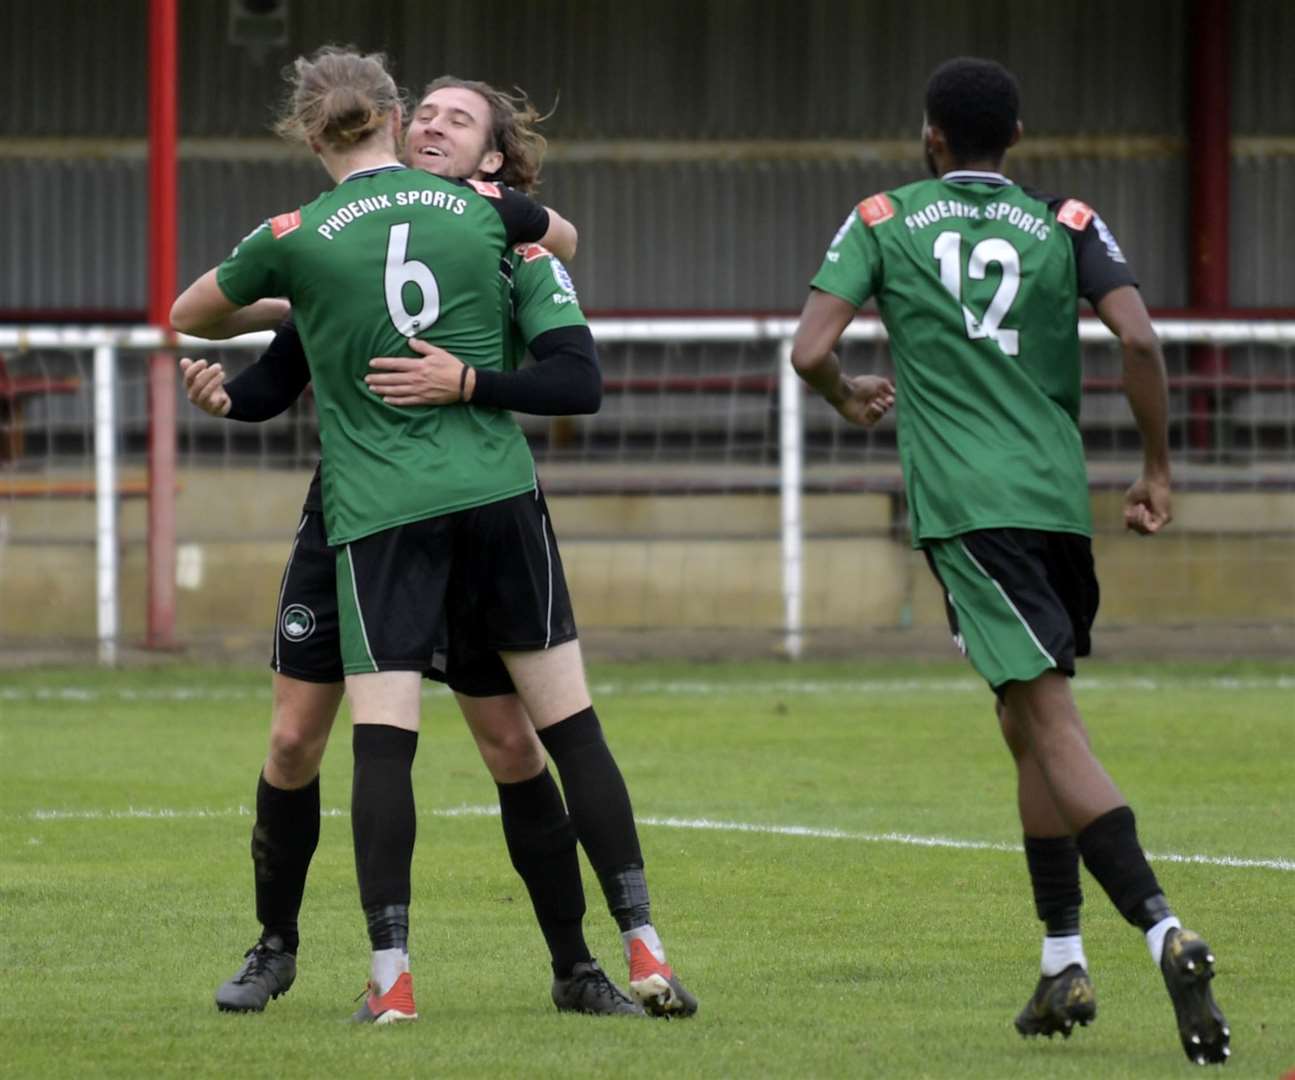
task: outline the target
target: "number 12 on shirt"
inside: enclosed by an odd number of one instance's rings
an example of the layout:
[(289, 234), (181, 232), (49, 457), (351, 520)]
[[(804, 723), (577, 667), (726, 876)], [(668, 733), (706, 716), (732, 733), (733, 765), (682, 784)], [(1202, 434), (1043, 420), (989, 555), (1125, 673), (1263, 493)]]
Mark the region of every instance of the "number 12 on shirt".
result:
[(961, 306), (968, 338), (972, 340), (992, 339), (1005, 355), (1013, 357), (1019, 355), (1019, 334), (1017, 330), (1001, 328), (1002, 321), (1006, 318), (1020, 287), (1020, 255), (1008, 240), (993, 237), (980, 241), (971, 249), (966, 275), (973, 280), (984, 280), (990, 263), (997, 263), (1001, 269), (1001, 280), (983, 316), (978, 318), (962, 301), (962, 235), (950, 229), (938, 235), (933, 246), (933, 254), (939, 265), (940, 279), (945, 288)]

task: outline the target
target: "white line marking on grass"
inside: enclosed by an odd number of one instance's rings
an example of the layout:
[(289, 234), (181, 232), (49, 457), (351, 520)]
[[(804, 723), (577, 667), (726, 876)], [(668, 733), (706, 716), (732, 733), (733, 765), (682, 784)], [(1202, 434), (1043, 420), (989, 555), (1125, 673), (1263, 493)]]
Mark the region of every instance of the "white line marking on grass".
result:
[[(1001, 842), (966, 840), (935, 836), (923, 836), (896, 832), (880, 833), (857, 833), (838, 829), (801, 826), (785, 826), (693, 819), (637, 817), (639, 824), (672, 828), (725, 832), (751, 833), (822, 839), (838, 839), (869, 843), (882, 843), (931, 848), (1019, 853), (1023, 851), (1022, 845)], [(1295, 859), (1256, 859), (1231, 856), (1212, 856), (1200, 854), (1159, 853), (1147, 852), (1147, 858), (1153, 861), (1197, 864), (1238, 868), (1253, 868), (1295, 872)]]
[[(42, 821), (150, 820), (183, 820), (216, 819), (254, 816), (253, 810), (245, 805), (220, 809), (194, 808), (152, 808), (130, 807), (112, 810), (90, 809), (78, 810), (37, 809), (24, 816), (29, 820)], [(499, 816), (498, 806), (465, 806), (423, 811), (422, 816), (453, 818), (460, 817)], [(349, 817), (349, 810), (341, 808), (322, 808), (321, 816), (327, 818)]]
[[(774, 825), (706, 819), (642, 816), (635, 819), (642, 826), (717, 832), (783, 836), (799, 838), (843, 840), (942, 849), (985, 851), (1018, 854), (1023, 850), (1021, 845), (1003, 842), (970, 840), (894, 832), (879, 833), (855, 832), (832, 828), (794, 825)], [(251, 808), (241, 806), (222, 809), (127, 808), (123, 810), (74, 810), (36, 809), (24, 815), (28, 820), (43, 821), (212, 819), (253, 816)], [(1266, 869), (1295, 873), (1295, 860), (1280, 858), (1266, 859), (1192, 854), (1147, 852), (1147, 857), (1152, 861), (1250, 869)], [(495, 817), (500, 813), (497, 805), (464, 805), (420, 811), (418, 816), (446, 818)], [(350, 816), (343, 808), (326, 808), (321, 811), (323, 817), (333, 818)]]
[[(739, 697), (775, 694), (802, 695), (844, 695), (941, 693), (989, 693), (985, 683), (976, 678), (809, 680), (788, 679), (744, 681), (671, 680), (667, 681), (607, 681), (591, 685), (595, 697), (626, 695), (697, 696), (729, 695)], [(0, 701), (13, 702), (38, 701), (93, 702), (104, 700), (126, 701), (269, 701), (271, 688), (240, 688), (209, 686), (186, 686), (145, 689), (62, 687), (0, 687)], [(1295, 675), (1250, 677), (1216, 677), (1163, 680), (1147, 677), (1078, 677), (1073, 681), (1077, 691), (1117, 691), (1158, 692), (1165, 689), (1254, 690), (1295, 690)], [(423, 697), (449, 697), (448, 688), (438, 685), (425, 685)]]
[[(253, 811), (245, 806), (220, 809), (192, 808), (177, 809), (128, 807), (124, 809), (103, 810), (95, 809), (75, 810), (39, 809), (31, 811), (28, 816), (31, 820), (42, 821), (142, 820), (169, 820), (220, 819), (234, 817), (253, 817)], [(324, 817), (349, 817), (349, 811), (341, 809), (322, 809), (320, 815)]]

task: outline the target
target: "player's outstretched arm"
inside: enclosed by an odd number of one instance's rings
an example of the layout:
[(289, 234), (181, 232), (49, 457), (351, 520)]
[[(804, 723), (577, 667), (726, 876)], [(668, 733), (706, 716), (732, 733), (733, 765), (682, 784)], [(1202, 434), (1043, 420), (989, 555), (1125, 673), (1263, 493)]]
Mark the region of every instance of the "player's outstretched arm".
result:
[(171, 324), (179, 332), (214, 340), (221, 340), (247, 333), (273, 329), (289, 315), (290, 307), (285, 299), (263, 299), (245, 307), (235, 304), (226, 297), (217, 281), (217, 270), (213, 268), (199, 278), (176, 299), (171, 310)]
[(309, 368), (295, 324), (289, 319), (281, 324), (270, 345), (257, 361), (226, 384), (223, 366), (202, 360), (180, 359), (186, 392), (190, 402), (211, 415), (249, 422), (265, 421), (281, 414), (299, 397), (311, 380)]
[(578, 233), (575, 226), (550, 207), (546, 207), (549, 217), (549, 229), (539, 242), (563, 261), (569, 261), (575, 257), (578, 244)]
[(538, 363), (533, 367), (510, 372), (478, 371), (449, 352), (415, 337), (409, 344), (419, 355), (412, 357), (381, 357), (371, 360), (372, 373), (366, 376), (366, 383), (390, 405), (445, 405), (462, 401), (535, 415), (576, 415), (596, 412), (601, 404), (602, 382), (593, 338), (586, 326), (561, 327), (536, 336), (529, 346)]
[(877, 423), (894, 404), (894, 387), (888, 380), (877, 376), (845, 376), (834, 350), (839, 338), (856, 314), (858, 308), (839, 297), (818, 289), (812, 289), (804, 307), (792, 348), (792, 364), (799, 375), (847, 420), (861, 426), (869, 427)]
[(588, 326), (557, 327), (530, 339), (529, 348), (537, 363), (533, 366), (505, 372), (483, 370), (477, 372), (468, 400), (478, 405), (534, 415), (557, 416), (587, 415), (598, 412), (602, 399), (602, 379), (595, 342)]
[(1168, 406), (1167, 378), (1160, 345), (1141, 295), (1134, 286), (1126, 285), (1114, 289), (1099, 299), (1095, 305), (1099, 317), (1120, 341), (1123, 355), (1123, 377), (1124, 389), (1141, 436), (1143, 447), (1143, 474), (1124, 496), (1125, 527), (1145, 535), (1157, 533), (1172, 520), (1171, 483), (1167, 428)]

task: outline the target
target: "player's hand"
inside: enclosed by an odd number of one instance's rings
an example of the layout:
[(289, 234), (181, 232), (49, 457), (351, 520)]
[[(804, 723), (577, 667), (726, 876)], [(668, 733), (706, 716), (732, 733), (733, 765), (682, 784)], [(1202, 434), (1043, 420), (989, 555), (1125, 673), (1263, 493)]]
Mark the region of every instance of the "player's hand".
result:
[(366, 384), (387, 403), (400, 406), (417, 405), (445, 405), (470, 400), (475, 386), (475, 370), (447, 351), (417, 338), (411, 338), (409, 344), (419, 355), (415, 357), (377, 357), (369, 362), (374, 371), (365, 377)]
[(212, 416), (223, 417), (231, 410), (231, 400), (228, 393), (224, 388), (225, 372), (220, 363), (210, 364), (204, 359), (181, 358), (179, 362), (183, 375), (186, 394), (190, 402)]
[(1126, 528), (1142, 535), (1155, 535), (1173, 520), (1169, 477), (1145, 474), (1127, 490), (1124, 499), (1124, 519)]
[(895, 399), (895, 388), (885, 377), (866, 375), (851, 377), (842, 375), (838, 396), (829, 402), (848, 422), (865, 427), (873, 427), (893, 407)]

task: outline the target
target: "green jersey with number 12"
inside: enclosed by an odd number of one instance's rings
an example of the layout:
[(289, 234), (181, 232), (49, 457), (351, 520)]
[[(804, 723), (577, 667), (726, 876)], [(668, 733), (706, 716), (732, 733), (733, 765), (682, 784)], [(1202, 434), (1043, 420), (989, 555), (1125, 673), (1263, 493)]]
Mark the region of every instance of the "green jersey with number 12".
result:
[(914, 545), (979, 529), (1013, 527), (1091, 534), (1091, 519), (1083, 450), (1078, 424), (1081, 386), (1076, 304), (1081, 294), (1094, 303), (1113, 288), (1135, 283), (1115, 240), (1097, 214), (1082, 202), (1031, 193), (996, 173), (958, 172), (872, 196), (850, 211), (811, 285), (858, 306), (874, 295), (889, 336), (897, 377), (898, 440)]
[(501, 370), (506, 360), (500, 286), (501, 258), (517, 242), (538, 240), (548, 228), (548, 211), (519, 193), (493, 184), (450, 180), (395, 166), (356, 173), (306, 206), (268, 221), (243, 241), (218, 270), (218, 283), (229, 300), (243, 305), (266, 296), (288, 296), (310, 367), (323, 445), (323, 502), (329, 542), (335, 546), (399, 524), (504, 499), (534, 487), (534, 464), (522, 432), (509, 412), (460, 406), (389, 406), (363, 382), (372, 357), (410, 354), (406, 340), (417, 335), (477, 367)]

